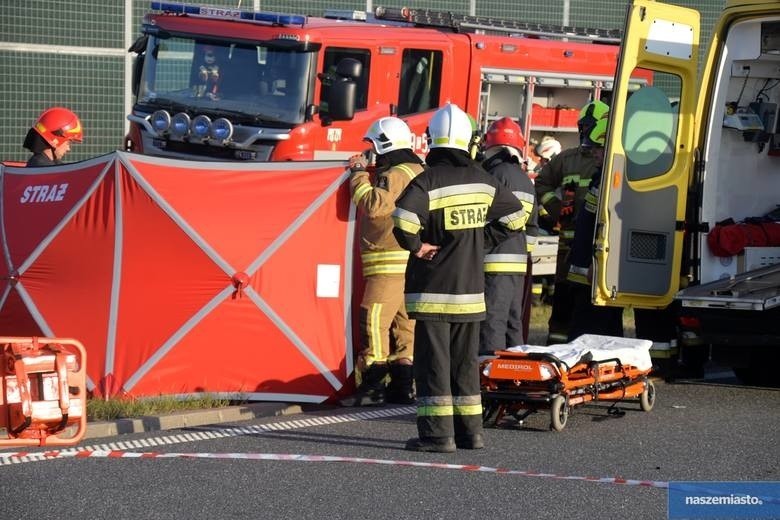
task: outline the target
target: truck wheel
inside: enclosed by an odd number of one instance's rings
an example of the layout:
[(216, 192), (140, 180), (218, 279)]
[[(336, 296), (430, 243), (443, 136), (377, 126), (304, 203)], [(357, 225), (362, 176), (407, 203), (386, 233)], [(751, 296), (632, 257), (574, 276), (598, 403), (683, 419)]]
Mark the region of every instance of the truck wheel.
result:
[(656, 392), (654, 384), (651, 380), (647, 380), (647, 385), (645, 389), (640, 396), (640, 407), (642, 411), (648, 412), (652, 410), (654, 406), (656, 397)]
[(562, 431), (566, 424), (568, 416), (568, 405), (565, 397), (560, 395), (554, 398), (551, 404), (550, 415), (551, 413), (551, 422), (550, 429), (557, 431)]

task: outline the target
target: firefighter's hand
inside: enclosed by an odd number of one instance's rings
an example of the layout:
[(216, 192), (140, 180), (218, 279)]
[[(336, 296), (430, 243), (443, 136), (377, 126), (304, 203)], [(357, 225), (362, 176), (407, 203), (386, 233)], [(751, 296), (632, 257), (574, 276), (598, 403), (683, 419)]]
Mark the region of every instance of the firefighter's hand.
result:
[(425, 260), (432, 260), (438, 252), (441, 246), (434, 245), (427, 243), (422, 243), (421, 247), (415, 254), (416, 257)]
[(572, 218), (574, 211), (574, 200), (566, 200), (562, 202), (562, 203), (559, 215), (561, 219)]
[(359, 172), (365, 172), (368, 164), (367, 157), (363, 154), (356, 154), (349, 158), (349, 167), (352, 173)]

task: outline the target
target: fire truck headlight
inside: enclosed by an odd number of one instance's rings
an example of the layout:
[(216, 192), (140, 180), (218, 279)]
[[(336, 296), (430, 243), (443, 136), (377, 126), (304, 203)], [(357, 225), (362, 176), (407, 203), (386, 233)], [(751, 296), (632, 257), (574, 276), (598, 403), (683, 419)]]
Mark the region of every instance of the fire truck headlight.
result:
[(211, 138), (222, 142), (227, 141), (233, 135), (233, 125), (227, 118), (218, 118), (211, 124), (210, 135)]
[(182, 112), (177, 114), (172, 118), (171, 127), (171, 132), (177, 136), (182, 137), (188, 134), (190, 130), (190, 126), (191, 120), (188, 114)]
[(163, 110), (158, 110), (152, 114), (151, 119), (151, 125), (157, 132), (159, 136), (170, 129), (171, 123), (171, 116), (167, 111)]
[(191, 127), (191, 132), (194, 137), (198, 138), (203, 139), (207, 138), (210, 132), (211, 120), (208, 116), (204, 115), (198, 115), (192, 120)]

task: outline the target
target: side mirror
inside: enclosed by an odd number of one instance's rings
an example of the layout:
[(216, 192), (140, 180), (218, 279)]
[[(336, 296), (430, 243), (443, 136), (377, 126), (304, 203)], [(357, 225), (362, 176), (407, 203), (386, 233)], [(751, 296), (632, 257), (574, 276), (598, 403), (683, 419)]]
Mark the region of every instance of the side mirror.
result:
[(332, 121), (353, 120), (357, 97), (357, 81), (360, 77), (362, 72), (362, 62), (352, 58), (343, 58), (337, 65), (334, 72), (318, 75), (328, 90), (324, 100), (326, 109), (323, 106), (324, 120), (328, 123)]
[(337, 76), (355, 81), (359, 78), (362, 72), (362, 63), (356, 59), (350, 58), (344, 58), (337, 64), (336, 71)]
[(140, 80), (144, 62), (145, 51), (147, 47), (149, 36), (147, 35), (142, 35), (137, 38), (128, 50), (128, 52), (133, 53), (137, 55), (133, 63), (131, 82), (131, 89), (133, 96), (137, 97), (139, 89)]
[(351, 80), (341, 79), (331, 86), (328, 104), (328, 115), (333, 120), (352, 120), (354, 116), (357, 92), (357, 86), (355, 82)]
[(145, 58), (145, 54), (140, 54), (134, 59), (132, 71), (131, 85), (131, 89), (133, 96), (137, 97), (139, 90), (140, 81), (143, 69)]

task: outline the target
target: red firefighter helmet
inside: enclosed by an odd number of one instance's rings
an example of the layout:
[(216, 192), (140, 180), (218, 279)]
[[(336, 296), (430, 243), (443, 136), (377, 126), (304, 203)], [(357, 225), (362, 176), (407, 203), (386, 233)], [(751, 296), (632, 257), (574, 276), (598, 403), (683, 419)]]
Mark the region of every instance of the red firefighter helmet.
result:
[(64, 142), (69, 141), (82, 142), (83, 134), (81, 123), (77, 115), (69, 109), (61, 107), (53, 107), (43, 112), (33, 127), (33, 128), (51, 147), (56, 148)]
[(525, 147), (525, 142), (520, 125), (509, 117), (504, 117), (491, 124), (487, 131), (485, 139), (485, 147), (488, 148), (495, 146), (509, 146), (522, 151)]

